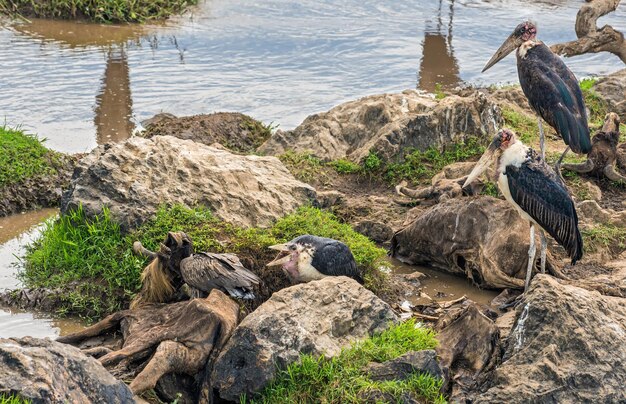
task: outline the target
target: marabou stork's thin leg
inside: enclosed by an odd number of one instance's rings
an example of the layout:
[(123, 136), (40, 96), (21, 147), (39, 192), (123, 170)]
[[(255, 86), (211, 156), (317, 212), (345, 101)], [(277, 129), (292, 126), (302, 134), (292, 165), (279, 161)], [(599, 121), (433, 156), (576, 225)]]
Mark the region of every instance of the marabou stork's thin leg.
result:
[(540, 145), (541, 157), (545, 162), (545, 136), (543, 131), (542, 118), (538, 116), (538, 124), (540, 135)]
[(531, 223), (530, 228), (530, 245), (528, 253), (528, 263), (525, 284), (525, 291), (528, 289), (532, 275), (532, 271), (534, 266), (536, 250), (535, 239), (535, 231), (534, 224)]
[(544, 230), (540, 229), (539, 231), (541, 244), (541, 250), (540, 254), (541, 260), (540, 262), (541, 266), (541, 274), (545, 274), (546, 261), (547, 251), (547, 241)]

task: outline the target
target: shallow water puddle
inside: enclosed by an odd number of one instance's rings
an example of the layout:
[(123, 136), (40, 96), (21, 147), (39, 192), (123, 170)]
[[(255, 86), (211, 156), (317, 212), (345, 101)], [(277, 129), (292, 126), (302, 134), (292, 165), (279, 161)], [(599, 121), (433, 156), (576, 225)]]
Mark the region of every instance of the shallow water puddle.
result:
[[(58, 209), (44, 209), (0, 218), (0, 290), (9, 289), (19, 287), (20, 283), (16, 276), (20, 263), (20, 258), (25, 252), (25, 246), (36, 238), (39, 234), (42, 222), (58, 214)], [(53, 337), (77, 331), (85, 327), (80, 321), (73, 319), (56, 319), (48, 314), (36, 313), (6, 308), (0, 308), (0, 338), (29, 336), (38, 337)]]
[[(393, 266), (393, 272), (397, 274), (409, 274), (418, 271), (426, 275), (426, 277), (420, 279), (421, 287), (421, 291), (425, 293), (436, 301), (450, 301), (462, 297), (464, 294), (468, 299), (480, 304), (484, 304), (488, 305), (492, 299), (496, 297), (500, 292), (492, 290), (480, 289), (476, 287), (467, 279), (442, 272), (427, 267), (407, 265), (395, 259), (390, 260)], [(418, 300), (417, 296), (414, 300)]]

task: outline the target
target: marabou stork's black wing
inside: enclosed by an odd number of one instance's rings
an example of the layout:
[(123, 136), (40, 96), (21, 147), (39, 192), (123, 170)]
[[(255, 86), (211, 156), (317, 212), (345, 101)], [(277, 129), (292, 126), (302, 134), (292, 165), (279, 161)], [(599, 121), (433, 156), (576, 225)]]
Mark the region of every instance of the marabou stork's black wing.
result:
[(578, 227), (578, 220), (574, 203), (566, 189), (551, 168), (541, 160), (529, 160), (518, 168), (512, 165), (506, 167), (506, 174), (511, 195), (514, 201), (562, 246), (566, 250), (574, 265), (583, 256), (583, 242)]
[(518, 57), (518, 73), (521, 86), (532, 108), (562, 137), (564, 141), (575, 153), (588, 153), (591, 149), (591, 143), (585, 105), (579, 83), (560, 57), (554, 54), (545, 44), (541, 43), (528, 50), (525, 58)]
[(245, 299), (254, 299), (253, 288), (260, 283), (260, 279), (254, 274), (245, 268), (238, 258), (238, 257), (232, 254), (197, 253), (181, 261), (180, 267), (183, 280), (191, 287), (207, 293), (214, 288), (225, 290), (233, 297)]
[(321, 274), (332, 276), (345, 276), (350, 277), (362, 284), (364, 282), (358, 269), (353, 255), (348, 246), (341, 242), (330, 239), (325, 239), (329, 240), (316, 248), (311, 265), (317, 269)]

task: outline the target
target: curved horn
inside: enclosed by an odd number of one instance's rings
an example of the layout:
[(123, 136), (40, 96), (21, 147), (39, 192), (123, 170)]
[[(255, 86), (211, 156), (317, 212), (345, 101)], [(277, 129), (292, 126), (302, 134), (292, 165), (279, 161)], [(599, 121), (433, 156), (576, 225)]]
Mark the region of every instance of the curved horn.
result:
[(573, 164), (567, 163), (563, 164), (563, 168), (568, 169), (568, 170), (580, 173), (587, 173), (591, 172), (594, 168), (595, 167), (594, 162), (590, 159), (586, 159), (588, 160), (584, 163), (577, 164)]
[(606, 177), (613, 181), (626, 183), (626, 178), (616, 171), (612, 165), (607, 165), (604, 169), (604, 173)]
[(157, 257), (157, 254), (145, 248), (140, 241), (135, 241), (133, 244), (133, 252), (137, 255), (143, 257), (150, 258), (148, 259), (153, 259)]

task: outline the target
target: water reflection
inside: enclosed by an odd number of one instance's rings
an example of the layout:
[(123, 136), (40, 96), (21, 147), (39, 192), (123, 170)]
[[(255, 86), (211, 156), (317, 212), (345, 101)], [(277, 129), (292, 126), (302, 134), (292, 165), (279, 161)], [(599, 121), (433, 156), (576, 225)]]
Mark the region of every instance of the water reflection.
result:
[[(433, 28), (431, 19), (427, 21), (422, 44), (422, 56), (418, 76), (418, 88), (432, 92), (436, 91), (437, 87), (448, 88), (454, 87), (461, 82), (458, 63), (454, 55), (454, 50), (452, 44), (452, 34), (454, 11), (454, 0), (445, 0), (448, 4), (447, 11), (443, 10), (444, 6), (444, 0), (439, 0), (436, 22)], [(448, 20), (446, 24), (442, 21), (442, 14), (447, 13)]]
[(98, 144), (121, 141), (130, 137), (135, 125), (131, 122), (132, 112), (132, 103), (128, 63), (126, 50), (124, 46), (120, 46), (112, 47), (107, 51), (107, 59), (105, 71), (101, 83), (101, 88), (96, 97), (95, 117), (94, 122), (96, 126), (96, 138)]

